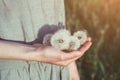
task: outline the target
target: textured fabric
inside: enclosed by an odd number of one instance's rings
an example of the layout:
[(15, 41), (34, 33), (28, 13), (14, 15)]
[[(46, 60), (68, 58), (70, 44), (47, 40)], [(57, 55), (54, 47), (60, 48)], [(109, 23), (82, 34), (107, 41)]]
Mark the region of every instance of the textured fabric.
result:
[[(45, 33), (52, 31), (52, 29), (58, 27), (56, 26), (59, 22), (65, 24), (64, 5), (64, 1), (62, 0), (0, 0), (0, 38), (3, 39), (15, 41), (31, 42), (34, 42), (36, 39), (41, 40), (42, 40), (42, 37), (40, 35), (44, 33), (42, 31)], [(54, 65), (37, 62), (30, 62), (18, 60), (0, 60), (0, 80), (68, 80), (69, 76), (68, 75), (68, 68), (66, 67), (62, 67)], [(49, 28), (47, 30), (46, 25), (49, 26)], [(50, 26), (48, 25), (53, 25), (55, 26)], [(42, 29), (45, 28), (45, 31)], [(39, 36), (39, 39), (38, 38)]]
[(32, 62), (18, 61), (8, 60), (10, 61), (6, 60), (0, 60), (0, 80), (69, 80), (68, 73), (68, 68), (66, 67), (62, 67), (54, 65), (48, 64), (37, 62)]
[(0, 37), (6, 39), (16, 40), (23, 41), (30, 41), (34, 40), (37, 36), (38, 31), (43, 25), (48, 24), (58, 24), (58, 22), (62, 22), (64, 25), (64, 4), (63, 0), (0, 0)]

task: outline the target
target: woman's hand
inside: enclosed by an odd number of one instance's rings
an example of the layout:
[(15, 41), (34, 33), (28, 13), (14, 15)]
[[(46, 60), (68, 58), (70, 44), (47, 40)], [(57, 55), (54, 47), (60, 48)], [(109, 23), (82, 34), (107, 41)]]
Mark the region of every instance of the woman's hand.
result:
[(34, 61), (38, 61), (46, 63), (54, 64), (58, 65), (65, 66), (69, 64), (79, 58), (88, 50), (91, 45), (91, 40), (89, 37), (87, 41), (79, 50), (70, 52), (65, 52), (54, 48), (50, 46), (44, 46), (40, 44), (36, 44), (31, 46), (32, 45), (28, 45), (19, 43), (13, 42), (2, 40), (0, 40), (0, 59), (4, 59), (17, 60), (21, 60)]
[(69, 67), (69, 73), (70, 77), (69, 80), (80, 80), (80, 77), (78, 71), (77, 66), (75, 62), (76, 61), (72, 62), (73, 63), (69, 64), (68, 69)]
[(72, 62), (79, 58), (88, 50), (91, 45), (91, 40), (89, 37), (87, 41), (78, 51), (66, 52), (62, 51), (54, 48), (50, 46), (44, 46), (40, 44), (38, 44), (32, 45), (36, 48), (28, 54), (30, 62), (31, 61), (38, 61), (46, 63), (54, 64), (62, 66), (66, 66)]

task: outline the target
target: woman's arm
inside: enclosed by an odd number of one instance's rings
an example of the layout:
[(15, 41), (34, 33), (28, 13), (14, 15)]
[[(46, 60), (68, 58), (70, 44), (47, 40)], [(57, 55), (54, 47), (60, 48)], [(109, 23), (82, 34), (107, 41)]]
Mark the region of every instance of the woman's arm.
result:
[(38, 46), (31, 45), (21, 44), (19, 43), (6, 41), (0, 40), (0, 59), (6, 59), (21, 60), (33, 61), (37, 61), (47, 63), (54, 64), (58, 65), (65, 66), (69, 64), (74, 61), (80, 57), (88, 50), (91, 45), (91, 41), (88, 37), (88, 41), (77, 51), (69, 52), (69, 53), (61, 51), (50, 46), (44, 46), (40, 44), (38, 44)]
[(20, 60), (28, 60), (28, 58), (27, 54), (34, 49), (36, 49), (30, 45), (23, 44), (19, 43), (13, 42), (2, 40), (0, 40), (0, 59), (7, 59)]
[(78, 71), (77, 66), (75, 62), (76, 61), (72, 62), (69, 66), (68, 65), (69, 69), (70, 80), (80, 80), (80, 77)]

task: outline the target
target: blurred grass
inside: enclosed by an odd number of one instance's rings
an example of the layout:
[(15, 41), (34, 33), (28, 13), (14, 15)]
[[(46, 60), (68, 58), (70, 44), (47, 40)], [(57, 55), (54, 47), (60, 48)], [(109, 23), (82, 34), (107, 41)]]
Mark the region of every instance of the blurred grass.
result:
[(84, 56), (78, 60), (77, 61), (79, 72), (80, 72), (81, 80), (120, 80), (120, 58), (120, 36), (120, 0), (65, 0), (66, 16), (67, 30), (68, 28), (71, 32), (72, 33), (75, 31), (82, 29), (86, 29), (88, 31), (88, 35), (92, 37), (92, 41), (93, 43), (92, 47), (88, 50)]

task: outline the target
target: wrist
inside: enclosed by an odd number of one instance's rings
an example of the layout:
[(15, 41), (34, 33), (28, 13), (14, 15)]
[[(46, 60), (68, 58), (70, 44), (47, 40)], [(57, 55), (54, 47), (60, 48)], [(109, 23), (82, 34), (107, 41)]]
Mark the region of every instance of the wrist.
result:
[(26, 55), (25, 53), (25, 59), (28, 61), (37, 61), (42, 62), (42, 59), (41, 54), (43, 50), (42, 50), (40, 46), (38, 47), (37, 45), (37, 47), (33, 45), (31, 45), (28, 50), (25, 51)]
[(34, 46), (31, 45), (27, 46), (29, 45), (25, 46), (23, 53), (21, 56), (22, 59), (28, 61), (33, 61), (35, 59), (32, 58), (35, 53), (36, 49)]

